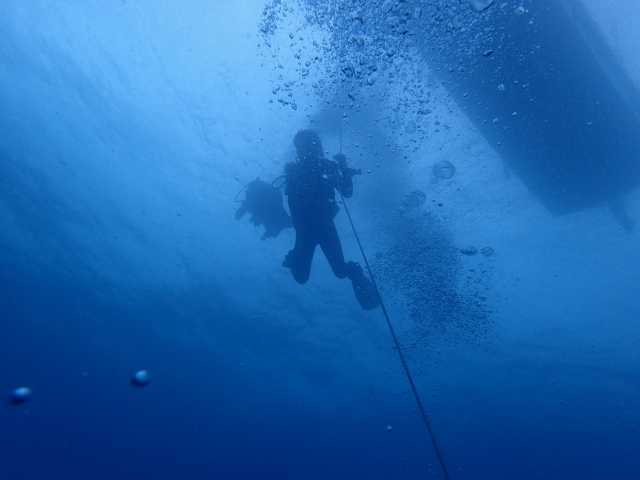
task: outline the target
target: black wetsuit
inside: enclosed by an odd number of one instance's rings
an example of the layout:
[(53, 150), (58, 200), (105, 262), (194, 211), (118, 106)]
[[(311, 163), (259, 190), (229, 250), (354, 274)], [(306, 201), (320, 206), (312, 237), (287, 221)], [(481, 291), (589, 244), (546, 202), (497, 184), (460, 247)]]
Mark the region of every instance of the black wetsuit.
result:
[(316, 247), (320, 246), (334, 273), (339, 278), (352, 277), (355, 263), (345, 261), (341, 243), (333, 220), (339, 209), (336, 201), (335, 190), (339, 191), (344, 197), (351, 197), (353, 193), (352, 175), (345, 175), (336, 162), (322, 158), (289, 163), (285, 168), (286, 182), (286, 193), (293, 225), (296, 231), (295, 247), (287, 255), (284, 265), (290, 269), (296, 281), (304, 284), (309, 278), (312, 260)]

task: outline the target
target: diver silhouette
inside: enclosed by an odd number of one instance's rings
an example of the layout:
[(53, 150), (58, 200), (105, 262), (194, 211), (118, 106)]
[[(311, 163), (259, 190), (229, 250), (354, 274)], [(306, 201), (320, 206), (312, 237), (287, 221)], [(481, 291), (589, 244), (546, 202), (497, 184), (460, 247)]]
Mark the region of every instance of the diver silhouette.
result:
[(301, 130), (293, 137), (297, 155), (297, 161), (288, 163), (285, 168), (285, 190), (292, 222), (296, 235), (294, 248), (287, 253), (282, 266), (290, 269), (295, 280), (301, 284), (306, 283), (310, 275), (312, 261), (316, 247), (320, 246), (334, 273), (340, 279), (347, 278), (351, 280), (355, 295), (362, 308), (367, 310), (375, 308), (379, 305), (379, 299), (373, 284), (365, 275), (360, 265), (356, 262), (345, 262), (342, 246), (334, 221), (339, 209), (336, 199), (335, 190), (348, 199), (353, 195), (353, 176), (362, 173), (347, 166), (346, 157), (342, 154), (335, 155), (333, 161), (325, 158), (320, 138), (314, 130)]

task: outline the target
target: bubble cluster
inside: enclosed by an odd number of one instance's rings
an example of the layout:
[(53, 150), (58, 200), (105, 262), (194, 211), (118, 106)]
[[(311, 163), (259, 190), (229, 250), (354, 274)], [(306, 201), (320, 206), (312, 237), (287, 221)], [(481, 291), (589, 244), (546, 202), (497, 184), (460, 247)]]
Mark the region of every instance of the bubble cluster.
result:
[(420, 207), (425, 204), (426, 200), (426, 195), (423, 191), (419, 190), (414, 190), (405, 196), (401, 204), (401, 209), (400, 211), (404, 213)]
[[(374, 263), (374, 269), (388, 293), (394, 292), (402, 295), (414, 324), (417, 338), (434, 334), (446, 334), (448, 339), (474, 339), (482, 337), (490, 331), (491, 321), (489, 308), (487, 304), (491, 266), (486, 259), (478, 260), (462, 256), (445, 221), (422, 205), (416, 207), (415, 198), (420, 196), (412, 192), (405, 199), (393, 223), (394, 240), (391, 247), (377, 254)], [(407, 208), (408, 204), (413, 204), (414, 208)]]
[(325, 104), (345, 110), (359, 110), (366, 104), (387, 106), (380, 119), (386, 130), (404, 138), (406, 147), (414, 152), (431, 133), (437, 133), (448, 128), (437, 107), (434, 93), (439, 88), (433, 85), (433, 78), (421, 54), (425, 23), (425, 8), (420, 1), (378, 1), (364, 2), (353, 0), (330, 1), (310, 0), (272, 0), (264, 9), (260, 30), (264, 53), (274, 71), (273, 101), (287, 108), (298, 109), (302, 101), (300, 97), (315, 97)]

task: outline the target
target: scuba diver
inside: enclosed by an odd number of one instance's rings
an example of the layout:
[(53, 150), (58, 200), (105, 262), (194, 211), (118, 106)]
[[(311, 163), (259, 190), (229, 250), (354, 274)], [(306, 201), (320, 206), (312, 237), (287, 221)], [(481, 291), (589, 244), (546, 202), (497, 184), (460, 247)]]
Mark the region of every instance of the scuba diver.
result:
[(301, 130), (293, 137), (298, 159), (287, 164), (285, 168), (285, 194), (287, 198), (293, 226), (296, 232), (295, 246), (284, 258), (283, 266), (290, 269), (295, 280), (301, 284), (306, 283), (309, 277), (313, 258), (316, 247), (320, 246), (334, 273), (340, 279), (347, 278), (351, 280), (355, 296), (363, 309), (368, 310), (375, 308), (379, 305), (378, 294), (372, 282), (365, 276), (361, 267), (357, 262), (346, 262), (344, 256), (340, 239), (334, 223), (334, 219), (339, 210), (336, 200), (335, 191), (348, 198), (353, 195), (353, 176), (362, 173), (347, 166), (346, 157), (342, 154), (335, 155), (333, 161), (325, 158), (321, 142), (317, 133), (312, 130)]
[[(325, 159), (320, 137), (314, 130), (301, 130), (295, 135), (294, 142), (297, 154), (297, 160), (286, 165), (284, 175), (270, 184), (258, 178), (247, 185), (245, 197), (235, 216), (239, 221), (248, 212), (254, 225), (266, 227), (262, 239), (276, 237), (283, 229), (293, 226), (296, 236), (294, 248), (287, 253), (282, 265), (290, 270), (295, 280), (301, 284), (306, 283), (310, 275), (311, 266), (316, 247), (320, 246), (336, 277), (350, 279), (356, 298), (363, 309), (368, 310), (378, 307), (380, 303), (377, 291), (358, 263), (345, 261), (341, 243), (333, 220), (339, 210), (336, 200), (335, 190), (348, 199), (353, 195), (353, 177), (362, 173), (347, 166), (346, 157), (342, 154), (335, 155), (333, 160)], [(275, 185), (283, 177), (290, 215), (284, 210), (281, 192)]]

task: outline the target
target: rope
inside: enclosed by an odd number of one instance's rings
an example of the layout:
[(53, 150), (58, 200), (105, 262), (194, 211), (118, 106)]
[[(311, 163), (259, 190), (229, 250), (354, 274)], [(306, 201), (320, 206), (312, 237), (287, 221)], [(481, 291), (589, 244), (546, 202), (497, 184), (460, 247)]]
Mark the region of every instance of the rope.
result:
[[(449, 472), (445, 462), (443, 454), (432, 427), (431, 422), (427, 414), (399, 340), (390, 318), (389, 314), (380, 291), (357, 231), (347, 203), (342, 193), (338, 191), (343, 206), (368, 273), (379, 301), (386, 323), (394, 344), (422, 420), (426, 430), (445, 480), (450, 480)], [(340, 116), (339, 125), (339, 153), (343, 154), (343, 127), (344, 115), (342, 111)], [(339, 58), (344, 57), (343, 46), (344, 48), (342, 32), (339, 36)], [(344, 94), (340, 84), (339, 87), (339, 92)], [(339, 98), (340, 103), (344, 102), (344, 98)], [(343, 83), (343, 79), (339, 77), (339, 82)], [(337, 8), (337, 1), (335, 5)]]
[(440, 447), (430, 421), (410, 370), (405, 356), (379, 289), (354, 223), (349, 209), (344, 197), (340, 194), (342, 203), (367, 270), (376, 293), (380, 301), (380, 306), (384, 316), (388, 328), (413, 395), (418, 409), (434, 450), (436, 456), (443, 473), (445, 480), (450, 480), (450, 476)]

